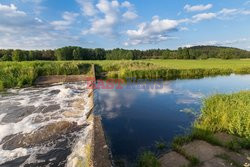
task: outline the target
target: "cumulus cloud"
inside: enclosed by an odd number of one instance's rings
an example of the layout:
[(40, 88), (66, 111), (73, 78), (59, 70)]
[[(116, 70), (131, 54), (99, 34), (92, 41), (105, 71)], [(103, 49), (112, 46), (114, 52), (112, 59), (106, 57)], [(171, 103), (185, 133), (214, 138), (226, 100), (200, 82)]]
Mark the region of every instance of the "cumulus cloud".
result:
[(79, 3), (81, 7), (81, 9), (82, 11), (85, 16), (92, 16), (96, 15), (97, 12), (94, 6), (93, 1), (94, 0), (76, 0), (78, 4)]
[(21, 17), (26, 16), (26, 13), (22, 11), (17, 10), (17, 8), (14, 4), (6, 5), (2, 5), (0, 2), (0, 11), (1, 17)]
[(126, 33), (129, 38), (127, 42), (125, 42), (125, 44), (126, 46), (133, 45), (145, 44), (156, 43), (170, 39), (174, 38), (173, 37), (169, 37), (167, 33), (171, 31), (177, 30), (177, 28), (180, 23), (180, 21), (174, 20), (165, 19), (161, 20), (158, 16), (154, 16), (156, 17), (153, 17), (151, 22), (149, 23), (142, 23), (138, 25), (138, 29), (134, 30), (127, 30), (127, 32)]
[(71, 24), (72, 25), (75, 22), (76, 18), (78, 15), (77, 13), (65, 12), (64, 11), (62, 18), (64, 19), (62, 20), (53, 21), (52, 20), (51, 25), (54, 26), (55, 30), (64, 30), (69, 28)]
[(114, 26), (118, 23), (119, 19), (118, 15), (119, 9), (119, 2), (117, 1), (113, 1), (109, 2), (108, 0), (100, 0), (98, 4), (96, 6), (100, 13), (101, 12), (104, 16), (105, 17), (100, 17), (96, 16), (97, 18), (92, 19), (91, 26), (91, 28), (82, 32), (85, 34), (96, 34), (111, 35), (113, 34), (113, 30)]
[(134, 8), (133, 4), (127, 1), (120, 3), (116, 0), (108, 1), (110, 0), (99, 0), (99, 2), (98, 3), (94, 5), (93, 1), (89, 0), (77, 0), (78, 4), (80, 1), (83, 8), (85, 12), (85, 16), (88, 16), (91, 25), (89, 29), (85, 30), (83, 30), (83, 35), (90, 34), (99, 34), (103, 35), (114, 36), (116, 32), (115, 33), (116, 26), (120, 23), (125, 23), (125, 21), (132, 20), (136, 19), (138, 17)]
[(191, 12), (204, 11), (212, 8), (214, 6), (212, 4), (202, 5), (198, 5), (192, 6), (188, 4), (184, 6), (184, 10), (188, 11), (186, 12)]

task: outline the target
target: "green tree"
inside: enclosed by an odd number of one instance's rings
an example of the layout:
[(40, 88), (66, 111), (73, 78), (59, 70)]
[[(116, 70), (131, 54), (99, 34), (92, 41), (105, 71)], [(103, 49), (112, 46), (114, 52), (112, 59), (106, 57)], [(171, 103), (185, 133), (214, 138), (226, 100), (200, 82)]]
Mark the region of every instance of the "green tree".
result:
[(15, 61), (23, 61), (24, 59), (23, 58), (23, 54), (21, 50), (14, 50), (12, 54), (12, 60)]
[(7, 55), (4, 55), (3, 58), (2, 56), (0, 60), (3, 61), (12, 61), (12, 60), (11, 56)]

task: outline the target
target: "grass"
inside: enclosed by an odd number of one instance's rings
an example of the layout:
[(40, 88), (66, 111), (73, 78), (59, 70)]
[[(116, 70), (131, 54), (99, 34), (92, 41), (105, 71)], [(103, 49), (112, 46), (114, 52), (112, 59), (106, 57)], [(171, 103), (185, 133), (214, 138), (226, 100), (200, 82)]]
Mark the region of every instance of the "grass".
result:
[(90, 70), (91, 66), (90, 64), (75, 62), (45, 62), (40, 61), (36, 62), (1, 62), (0, 65), (0, 90), (3, 90), (5, 88), (22, 87), (27, 86), (31, 86), (34, 82), (38, 76), (57, 75), (68, 75), (84, 73), (88, 73)]
[(96, 65), (96, 72), (98, 76), (104, 73), (111, 78), (124, 78), (133, 77), (147, 79), (153, 79), (158, 78), (165, 79), (200, 78), (208, 76), (224, 75), (228, 75), (232, 73), (243, 74), (250, 74), (250, 60), (229, 60), (209, 59), (207, 60), (138, 60), (134, 61), (130, 60), (116, 60), (94, 61), (44, 61), (22, 62), (0, 62), (0, 90), (7, 88), (20, 87), (29, 86), (33, 84), (37, 77), (44, 75), (60, 75), (83, 74), (90, 72), (91, 63)]
[(189, 78), (201, 78), (206, 76), (227, 75), (232, 73), (243, 74), (250, 74), (250, 61), (246, 60), (229, 60), (211, 59), (206, 60), (149, 60), (127, 61), (94, 61), (94, 63), (100, 66), (101, 70), (108, 73), (108, 77), (115, 77), (124, 78), (128, 77), (147, 78), (162, 78), (166, 79)]
[[(231, 94), (218, 94), (210, 97), (204, 100), (203, 107), (201, 111), (201, 115), (195, 122), (191, 134), (184, 136), (179, 136), (175, 137), (172, 143), (172, 149), (179, 153), (185, 157), (191, 162), (189, 166), (196, 166), (200, 164), (199, 160), (195, 157), (188, 155), (182, 148), (182, 146), (195, 140), (203, 140), (214, 145), (216, 145), (227, 148), (234, 151), (238, 151), (243, 148), (250, 149), (250, 91), (242, 91), (242, 92)], [(234, 140), (227, 143), (223, 143), (214, 137), (214, 134), (218, 132), (222, 132), (230, 134), (239, 137)], [(236, 166), (240, 166), (235, 162), (233, 161), (225, 155), (221, 155), (220, 158), (224, 159)]]
[(237, 93), (228, 95), (226, 94), (220, 94), (212, 96), (205, 100), (201, 112), (201, 117), (195, 122), (194, 126), (196, 129), (200, 129), (205, 131), (216, 132), (223, 132), (241, 137), (242, 138), (250, 139), (250, 91), (244, 91)]
[(144, 152), (139, 158), (137, 165), (137, 167), (160, 167), (160, 164), (156, 156), (151, 152)]

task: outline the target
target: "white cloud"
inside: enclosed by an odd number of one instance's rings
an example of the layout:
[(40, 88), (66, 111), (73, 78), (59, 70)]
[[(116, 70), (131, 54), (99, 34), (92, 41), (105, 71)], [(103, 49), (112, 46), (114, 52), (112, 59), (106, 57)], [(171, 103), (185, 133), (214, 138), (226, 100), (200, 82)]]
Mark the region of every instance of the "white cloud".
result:
[(195, 15), (192, 17), (192, 22), (196, 23), (204, 20), (209, 20), (217, 17), (217, 14), (215, 13), (203, 13)]
[(232, 9), (224, 8), (219, 11), (214, 13), (210, 12), (212, 13), (202, 13), (192, 16), (192, 19), (189, 19), (189, 22), (196, 23), (204, 20), (208, 20), (215, 19), (215, 18), (223, 20), (228, 19), (232, 19), (236, 17), (236, 16), (243, 15), (250, 15), (250, 10), (242, 9)]
[(97, 12), (94, 6), (93, 1), (94, 0), (76, 0), (78, 4), (79, 3), (81, 7), (81, 9), (82, 11), (85, 16), (92, 16), (96, 15)]
[(188, 31), (190, 29), (186, 27), (180, 27), (179, 30), (182, 31)]
[[(4, 5), (0, 4), (0, 38), (1, 36), (0, 48), (4, 48), (35, 49), (42, 49), (60, 47), (66, 45), (71, 45), (82, 42), (84, 41), (80, 41), (79, 37), (69, 34), (55, 31), (53, 26), (40, 18), (36, 16), (27, 14), (26, 12), (19, 10), (16, 6), (11, 4), (9, 5)], [(64, 21), (70, 21), (72, 18), (72, 13), (66, 12), (63, 16)], [(69, 23), (61, 22), (56, 23), (64, 23), (61, 25), (66, 25)]]
[(127, 9), (133, 8), (133, 6), (130, 2), (126, 1), (122, 3), (121, 6), (124, 7), (129, 8)]
[(21, 17), (26, 16), (26, 13), (22, 11), (17, 10), (17, 8), (14, 4), (6, 5), (2, 5), (0, 2), (0, 11), (1, 17)]
[(21, 0), (22, 2), (27, 3), (28, 2), (29, 3), (33, 3), (38, 4), (42, 2), (44, 0)]
[(135, 12), (129, 11), (126, 12), (122, 15), (125, 20), (133, 20), (137, 18), (138, 16)]
[(128, 20), (133, 20), (137, 18), (138, 17), (134, 8), (133, 4), (127, 1), (121, 3), (121, 4), (116, 0), (108, 1), (110, 0), (99, 0), (99, 2), (98, 3), (94, 5), (93, 1), (89, 0), (77, 0), (77, 2), (81, 1), (82, 7), (84, 9), (89, 9), (84, 11), (88, 11), (90, 12), (85, 12), (85, 16), (88, 16), (88, 19), (91, 25), (90, 28), (83, 30), (83, 34), (85, 35), (90, 34), (96, 34), (103, 35), (112, 36), (116, 35), (116, 27), (121, 23), (125, 24)]
[(198, 5), (192, 6), (188, 4), (184, 6), (184, 10), (188, 11), (186, 12), (191, 12), (204, 11), (212, 8), (214, 6), (212, 4), (202, 5)]
[(119, 2), (117, 1), (113, 1), (109, 2), (108, 0), (100, 0), (98, 4), (96, 6), (100, 13), (101, 12), (104, 16), (105, 17), (100, 17), (96, 16), (96, 18), (92, 19), (91, 24), (91, 28), (82, 32), (85, 34), (97, 34), (108, 35), (112, 35), (114, 26), (119, 22), (119, 14), (118, 16), (119, 8)]
[(218, 16), (222, 19), (227, 18), (232, 19), (232, 16), (243, 15), (250, 15), (250, 10), (242, 9), (232, 9), (224, 8), (218, 12)]
[(75, 22), (76, 18), (78, 15), (77, 13), (65, 12), (64, 12), (62, 17), (63, 19), (64, 20), (53, 21), (52, 20), (51, 25), (54, 26), (55, 30), (63, 30), (68, 29), (70, 25), (71, 25)]
[(218, 14), (226, 16), (230, 15), (234, 15), (238, 13), (240, 11), (237, 9), (230, 9), (224, 8), (218, 12)]
[(142, 23), (138, 25), (138, 29), (136, 30), (127, 30), (126, 34), (127, 34), (129, 38), (127, 42), (125, 42), (125, 44), (126, 46), (133, 45), (145, 44), (156, 43), (170, 39), (172, 39), (172, 37), (169, 37), (167, 33), (174, 30), (177, 30), (178, 24), (179, 26), (179, 21), (175, 20), (164, 19), (162, 20), (157, 16), (155, 16), (150, 23)]

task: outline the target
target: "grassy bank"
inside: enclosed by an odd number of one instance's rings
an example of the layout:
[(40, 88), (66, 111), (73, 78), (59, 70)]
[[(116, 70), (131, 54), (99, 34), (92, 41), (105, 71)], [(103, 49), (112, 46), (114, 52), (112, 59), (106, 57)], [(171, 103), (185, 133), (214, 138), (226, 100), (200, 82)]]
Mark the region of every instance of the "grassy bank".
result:
[(39, 76), (56, 75), (68, 75), (84, 73), (88, 73), (90, 70), (91, 65), (86, 63), (72, 62), (44, 62), (39, 62), (4, 62), (0, 63), (0, 90), (4, 90), (2, 89), (6, 88), (21, 87), (26, 86), (30, 86), (34, 83), (35, 79)]
[(208, 76), (227, 75), (232, 73), (243, 74), (250, 74), (250, 61), (246, 60), (227, 60), (212, 59), (208, 60), (149, 60), (135, 61), (129, 60), (125, 61), (117, 61), (113, 60), (107, 61), (44, 61), (22, 62), (0, 62), (0, 90), (7, 88), (29, 86), (33, 84), (35, 80), (38, 76), (47, 75), (63, 75), (80, 74), (89, 73), (91, 64), (96, 64), (96, 69), (97, 75), (102, 75), (104, 72), (108, 77), (115, 78), (123, 78), (132, 77), (149, 79), (158, 78), (166, 79), (189, 78), (200, 78)]
[[(212, 96), (208, 98), (204, 101), (203, 107), (201, 111), (201, 115), (195, 122), (191, 134), (184, 136), (176, 137), (173, 142), (172, 146), (174, 150), (180, 153), (185, 156), (185, 152), (183, 152), (182, 147), (185, 144), (190, 142), (195, 139), (204, 140), (212, 144), (228, 148), (232, 150), (237, 151), (243, 148), (249, 149), (250, 147), (250, 91), (244, 91), (239, 93), (229, 94), (220, 94)], [(227, 134), (232, 135), (236, 138), (229, 142), (223, 143), (216, 138), (213, 134), (221, 132)], [(186, 157), (191, 161), (197, 162), (192, 157)]]
[(115, 77), (124, 78), (128, 77), (147, 78), (161, 78), (166, 79), (189, 78), (200, 78), (208, 76), (227, 75), (232, 73), (241, 74), (250, 74), (250, 61), (246, 60), (229, 60), (211, 59), (209, 60), (151, 60), (137, 61), (133, 61), (135, 63), (131, 63), (132, 61), (111, 61), (107, 64), (103, 63), (100, 63), (100, 66), (103, 67), (103, 71), (108, 72), (108, 77)]
[(219, 132), (224, 132), (244, 138), (250, 139), (250, 91), (245, 91), (247, 92), (242, 92), (229, 95), (221, 94), (213, 96), (205, 100), (202, 110), (201, 109), (202, 114), (200, 118), (194, 123), (194, 128), (204, 130), (202, 131)]

